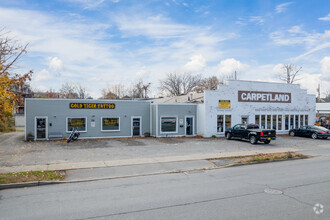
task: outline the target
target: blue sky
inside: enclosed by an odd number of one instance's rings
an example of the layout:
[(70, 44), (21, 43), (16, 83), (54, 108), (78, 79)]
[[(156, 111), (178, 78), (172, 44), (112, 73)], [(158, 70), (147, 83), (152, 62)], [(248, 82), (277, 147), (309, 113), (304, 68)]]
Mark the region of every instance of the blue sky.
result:
[(240, 79), (278, 82), (282, 63), (292, 63), (303, 67), (299, 82), (302, 88), (307, 89), (309, 93), (316, 93), (317, 84), (321, 84), (322, 96), (330, 87), (330, 0), (280, 1), (242, 1), (236, 0), (200, 1), (164, 0), (160, 1), (96, 0), (68, 0), (46, 1), (14, 0), (8, 1), (0, 0), (0, 25), (11, 31), (10, 35), (24, 43), (29, 43), (29, 52), (20, 63), (21, 70), (33, 69), (35, 73), (31, 84), (35, 89), (46, 90), (50, 88), (58, 90), (64, 82), (80, 83), (85, 86), (94, 98), (100, 97), (102, 88), (119, 83), (129, 86), (141, 78), (145, 81), (152, 82), (152, 96), (158, 96), (158, 81), (171, 72), (183, 73), (181, 72), (200, 73), (205, 77), (215, 75), (222, 78), (236, 70)]

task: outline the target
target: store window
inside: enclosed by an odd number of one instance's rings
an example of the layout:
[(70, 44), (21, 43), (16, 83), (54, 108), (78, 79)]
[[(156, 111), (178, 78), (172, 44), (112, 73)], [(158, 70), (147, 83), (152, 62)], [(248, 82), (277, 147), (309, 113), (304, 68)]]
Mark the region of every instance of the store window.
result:
[(275, 129), (276, 131), (276, 115), (273, 115), (272, 118), (272, 129)]
[(282, 115), (278, 115), (278, 125), (277, 130), (282, 130)]
[(101, 131), (120, 131), (120, 118), (118, 117), (103, 117), (101, 118), (102, 122), (102, 127)]
[(308, 115), (305, 115), (305, 125), (308, 125)]
[(266, 118), (267, 116), (267, 129), (271, 129), (271, 115), (267, 115)]
[(231, 128), (231, 115), (225, 115), (225, 129), (227, 129)]
[(299, 128), (299, 115), (295, 115), (295, 128)]
[(255, 124), (259, 126), (260, 128), (260, 115), (255, 115)]
[(217, 118), (217, 132), (221, 132), (220, 133), (224, 132), (224, 119), (223, 121), (224, 117), (223, 115), (218, 115)]
[(290, 115), (290, 123), (289, 128), (292, 129), (293, 129), (294, 123), (293, 124), (294, 120), (294, 116), (292, 115)]
[(82, 117), (80, 118), (67, 118), (67, 132), (69, 132), (76, 128), (77, 130), (81, 132), (85, 132), (87, 131), (86, 124), (86, 117)]
[(285, 115), (285, 130), (289, 130), (289, 115)]
[(177, 117), (161, 117), (161, 132), (166, 133), (170, 132), (171, 133), (177, 133)]
[(261, 128), (264, 129), (265, 129), (265, 122), (266, 118), (265, 120), (266, 116), (265, 115), (261, 115)]
[(302, 118), (305, 116), (301, 115), (300, 116), (300, 126), (301, 128), (304, 124), (302, 123), (304, 123), (304, 119)]

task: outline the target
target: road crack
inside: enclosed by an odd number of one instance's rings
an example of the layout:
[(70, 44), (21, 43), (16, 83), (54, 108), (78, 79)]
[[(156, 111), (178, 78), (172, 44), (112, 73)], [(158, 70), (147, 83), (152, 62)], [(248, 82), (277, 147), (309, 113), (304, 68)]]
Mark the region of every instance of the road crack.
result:
[(197, 204), (199, 204), (211, 202), (224, 200), (229, 199), (239, 198), (247, 196), (255, 195), (265, 193), (262, 191), (258, 192), (244, 194), (232, 196), (223, 197), (206, 200), (197, 201), (193, 202), (190, 202), (179, 204), (164, 206), (156, 207), (147, 209), (143, 209), (130, 211), (125, 212), (115, 213), (104, 215), (90, 217), (84, 218), (80, 218), (76, 220), (81, 220), (92, 219), (109, 217), (116, 216), (125, 215), (134, 213), (138, 213), (151, 211), (165, 209), (179, 207), (187, 206)]

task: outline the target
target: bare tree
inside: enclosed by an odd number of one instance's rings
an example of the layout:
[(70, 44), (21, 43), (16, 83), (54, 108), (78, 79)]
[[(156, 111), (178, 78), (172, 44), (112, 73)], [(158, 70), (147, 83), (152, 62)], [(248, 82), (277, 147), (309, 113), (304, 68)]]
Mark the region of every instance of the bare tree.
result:
[(108, 89), (103, 89), (101, 90), (102, 96), (100, 99), (118, 99), (118, 96), (112, 92)]
[(326, 102), (330, 102), (330, 90), (328, 90), (325, 92), (325, 96), (324, 101)]
[(142, 88), (144, 92), (144, 98), (148, 98), (148, 92), (150, 91), (151, 83), (150, 82), (145, 84), (143, 82), (142, 84)]
[(201, 75), (194, 75), (187, 73), (182, 74), (174, 73), (169, 73), (166, 78), (160, 81), (160, 87), (159, 87), (161, 91), (170, 94), (168, 95), (177, 96), (183, 94), (187, 94), (192, 91), (200, 84), (201, 80)]
[(24, 98), (25, 94), (23, 94), (26, 89), (26, 82), (31, 80), (32, 75), (33, 73), (31, 69), (28, 73), (22, 74), (17, 74), (14, 68), (19, 61), (23, 54), (27, 53), (27, 45), (21, 46), (18, 41), (8, 37), (9, 33), (4, 28), (0, 28), (0, 131), (9, 129), (9, 130), (13, 128), (13, 123), (12, 117), (13, 109), (17, 106), (24, 106)]
[(66, 83), (64, 84), (62, 84), (62, 86), (59, 92), (60, 94), (60, 98), (69, 99), (78, 99), (79, 97), (77, 92), (76, 91), (76, 86), (74, 84)]
[(299, 71), (303, 68), (301, 67), (299, 67), (293, 64), (283, 64), (282, 67), (283, 72), (280, 74), (279, 75), (280, 80), (281, 80), (289, 84), (292, 84), (299, 80), (301, 79), (297, 78), (297, 77), (301, 72)]
[(80, 84), (76, 84), (75, 86), (76, 92), (78, 96), (78, 99), (86, 99), (90, 97), (88, 92), (86, 88), (87, 87), (85, 87)]
[(148, 98), (148, 94), (150, 90), (151, 84), (150, 82), (146, 83), (145, 84), (141, 78), (137, 83), (133, 84), (127, 91), (128, 94), (126, 94), (132, 98)]
[(119, 83), (119, 84), (108, 85), (107, 88), (102, 89), (101, 91), (102, 95), (101, 99), (120, 99), (125, 96), (126, 92), (124, 85), (123, 85)]
[[(3, 75), (9, 72), (13, 72), (13, 69), (23, 54), (27, 53), (27, 50), (28, 44), (24, 45), (25, 46), (20, 45), (18, 41), (14, 40), (13, 38), (9, 38), (8, 36), (10, 32), (5, 30), (5, 28), (0, 28), (0, 61), (1, 66), (0, 70), (0, 74)], [(28, 73), (30, 78), (32, 74), (32, 71)]]
[(205, 90), (216, 90), (218, 86), (218, 85), (222, 84), (216, 76), (210, 76), (212, 77), (205, 78), (201, 80), (201, 81), (195, 89), (195, 91), (200, 93), (204, 91)]

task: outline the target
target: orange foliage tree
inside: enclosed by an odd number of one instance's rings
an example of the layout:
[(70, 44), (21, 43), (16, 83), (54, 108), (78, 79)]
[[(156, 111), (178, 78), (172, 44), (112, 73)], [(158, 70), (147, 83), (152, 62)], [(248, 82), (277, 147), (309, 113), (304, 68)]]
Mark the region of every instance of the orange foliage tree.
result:
[(7, 37), (8, 33), (4, 29), (0, 29), (0, 131), (4, 131), (11, 128), (12, 114), (15, 104), (19, 103), (22, 100), (20, 90), (23, 86), (26, 81), (31, 79), (33, 73), (31, 70), (27, 73), (23, 74), (19, 74), (15, 73), (13, 69), (21, 56), (27, 52), (27, 45), (23, 46), (19, 45), (17, 41)]

